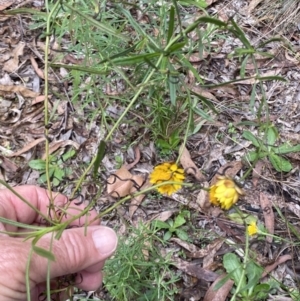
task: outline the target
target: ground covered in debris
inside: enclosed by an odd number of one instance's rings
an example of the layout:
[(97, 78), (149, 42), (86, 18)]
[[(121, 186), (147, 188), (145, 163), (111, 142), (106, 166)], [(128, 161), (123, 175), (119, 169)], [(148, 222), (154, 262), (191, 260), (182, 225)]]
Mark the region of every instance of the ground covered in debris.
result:
[(73, 291), (75, 300), (256, 300), (299, 300), (300, 268), (299, 264), (300, 170), (300, 94), (299, 77), (300, 5), (295, 0), (271, 2), (267, 0), (123, 2), (23, 1), (1, 0), (0, 5), (1, 34), (0, 51), (0, 186), (33, 184), (61, 192), (97, 209), (103, 224), (115, 228), (120, 237), (118, 252), (106, 265), (104, 286), (96, 292)]

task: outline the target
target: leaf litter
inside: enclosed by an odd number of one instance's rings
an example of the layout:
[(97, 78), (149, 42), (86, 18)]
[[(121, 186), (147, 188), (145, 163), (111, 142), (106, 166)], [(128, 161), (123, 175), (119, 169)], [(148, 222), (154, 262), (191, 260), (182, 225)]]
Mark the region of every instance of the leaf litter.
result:
[[(15, 27), (22, 31), (19, 24), (13, 18), (5, 16), (3, 29), (7, 37), (0, 46), (2, 63), (0, 89), (1, 100), (0, 105), (0, 146), (1, 178), (13, 185), (25, 184), (35, 177), (28, 167), (28, 160), (45, 158), (43, 113), (44, 107), (43, 85), (36, 77), (43, 79), (44, 73), (40, 58), (43, 58), (45, 46), (39, 42), (34, 46), (31, 34), (16, 36), (11, 29)], [(172, 255), (174, 266), (184, 274), (180, 283), (183, 290), (188, 288), (188, 284), (203, 280), (207, 285), (205, 291), (196, 285), (190, 298), (197, 300), (227, 300), (233, 285), (230, 279), (218, 290), (213, 289), (222, 277), (216, 272), (221, 265), (221, 255), (232, 250), (221, 238), (230, 237), (237, 246), (244, 242), (245, 226), (233, 221), (229, 222), (223, 210), (210, 206), (207, 191), (202, 189), (183, 189), (171, 197), (159, 198), (142, 194), (130, 200), (130, 205), (124, 204), (124, 210), (129, 218), (127, 222), (137, 226), (136, 219), (145, 223), (155, 219), (166, 221), (179, 212), (182, 207), (187, 208), (194, 214), (191, 222), (193, 227), (207, 234), (200, 239), (189, 228), (190, 242), (174, 237), (170, 241), (167, 248), (184, 252), (186, 259)], [(213, 123), (206, 120), (200, 123), (199, 129), (178, 152), (181, 156), (180, 163), (190, 177), (189, 181), (197, 187), (207, 188), (217, 181), (217, 175), (222, 174), (238, 180), (243, 177), (247, 164), (241, 159), (252, 146), (241, 137), (245, 124), (257, 124), (256, 115), (249, 111), (249, 103), (252, 97), (249, 85), (256, 85), (254, 64), (245, 64), (248, 79), (211, 89), (197, 87), (193, 75), (188, 76), (191, 90), (214, 102), (219, 111)], [(287, 154), (295, 168), (283, 178), (272, 170), (272, 166), (264, 159), (256, 164), (252, 179), (242, 183), (246, 194), (238, 203), (238, 208), (247, 215), (255, 215), (270, 234), (285, 237), (291, 235), (275, 209), (284, 210), (287, 219), (293, 221), (297, 231), (298, 227), (295, 217), (299, 218), (299, 156), (295, 154)], [(148, 186), (147, 177), (160, 158), (146, 130), (141, 136), (140, 127), (129, 123), (136, 117), (131, 114), (125, 131), (120, 127), (105, 158), (104, 170), (99, 169), (112, 203), (124, 197), (130, 196)], [(72, 92), (66, 79), (59, 83), (51, 76), (51, 84), (56, 96), (49, 98), (50, 107), (59, 113), (50, 125), (50, 154), (60, 156), (74, 148), (77, 156), (69, 162), (62, 162), (65, 167), (72, 164), (73, 174), (81, 174), (81, 162), (88, 162), (92, 158), (103, 135), (103, 130), (97, 122), (91, 122), (80, 105), (71, 103)], [(269, 52), (274, 55), (273, 61), (266, 57), (256, 58), (262, 76), (273, 76), (279, 74), (289, 79), (289, 83), (267, 82), (266, 87), (271, 120), (279, 128), (282, 142), (299, 143), (300, 124), (298, 119), (299, 105), (299, 63), (294, 53), (274, 43), (269, 45)], [(270, 3), (265, 0), (240, 1), (207, 1), (209, 7), (225, 21), (229, 20), (233, 12), (254, 45), (274, 31), (284, 34), (281, 23), (273, 28), (266, 21), (272, 14), (265, 7)], [(191, 64), (214, 84), (240, 78), (238, 67), (228, 60), (228, 55), (240, 44), (237, 40), (229, 38), (214, 45), (216, 52), (193, 52), (188, 58)], [(253, 241), (252, 251), (256, 253), (264, 265), (264, 277), (282, 265), (297, 259), (288, 246), (282, 256), (278, 251), (271, 235), (267, 236), (263, 246)], [(145, 146), (141, 151), (136, 151), (132, 162), (119, 165), (116, 159), (120, 153), (125, 157), (126, 140), (130, 136)], [(126, 91), (120, 79), (115, 86), (113, 82), (106, 85), (106, 94), (112, 96), (122, 96)], [(93, 199), (98, 193), (98, 185), (88, 180), (82, 189), (84, 198)], [(123, 113), (126, 108), (120, 103), (114, 103), (106, 113), (112, 118)], [(68, 54), (64, 58), (64, 63), (81, 64), (84, 60)], [(115, 227), (122, 226), (117, 213), (113, 213), (107, 223)], [(19, 1), (0, 1), (0, 10), (19, 5)], [(58, 188), (65, 193), (71, 190), (73, 183), (65, 179)], [(283, 15), (276, 14), (274, 21), (287, 16), (288, 8), (276, 2), (277, 7), (283, 10)], [(296, 30), (287, 36), (297, 49), (298, 34)], [(57, 96), (58, 92), (65, 96), (65, 107)], [(67, 79), (70, 70), (60, 70)], [(92, 111), (96, 108), (92, 103), (86, 106)], [(87, 93), (83, 92), (78, 99), (83, 100)], [(98, 204), (100, 208), (105, 205), (101, 198)], [(234, 141), (242, 141), (238, 149)], [(284, 298), (283, 293), (278, 290), (278, 297)], [(23, 19), (24, 26), (28, 26), (28, 19)], [(161, 253), (166, 254), (165, 248), (161, 245)], [(294, 275), (294, 286), (299, 275)], [(293, 23), (289, 22), (288, 27), (292, 29)], [(88, 79), (81, 86), (88, 85)], [(257, 100), (261, 91), (257, 91)], [(145, 253), (146, 261), (149, 254)], [(12, 50), (7, 46), (12, 44)], [(123, 234), (127, 231), (125, 226)]]

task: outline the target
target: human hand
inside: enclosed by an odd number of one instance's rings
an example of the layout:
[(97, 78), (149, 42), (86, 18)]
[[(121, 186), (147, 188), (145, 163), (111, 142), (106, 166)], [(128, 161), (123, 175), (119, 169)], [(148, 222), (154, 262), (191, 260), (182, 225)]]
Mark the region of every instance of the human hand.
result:
[[(101, 285), (102, 279), (101, 270), (106, 259), (113, 254), (117, 245), (117, 238), (115, 232), (111, 229), (103, 226), (99, 226), (99, 221), (95, 221), (91, 226), (86, 227), (86, 236), (84, 227), (78, 227), (64, 230), (59, 240), (53, 238), (52, 245), (52, 252), (55, 257), (55, 261), (51, 262), (50, 269), (51, 280), (57, 277), (78, 273), (75, 279), (76, 287), (89, 291), (95, 290)], [(26, 281), (25, 283), (26, 266), (32, 245), (30, 241), (24, 241), (24, 238), (16, 237), (11, 237), (6, 234), (0, 233), (0, 301), (23, 301), (27, 300), (26, 293)], [(40, 224), (41, 218), (38, 214), (9, 190), (5, 189), (0, 190), (0, 216), (15, 221), (25, 224)], [(30, 264), (29, 278), (31, 291), (31, 301), (39, 301), (39, 295), (46, 289), (45, 280), (47, 279), (48, 263), (49, 261), (45, 258), (33, 253)], [(49, 193), (45, 190), (41, 188), (33, 186), (20, 186), (13, 189), (17, 192), (32, 204), (36, 208), (45, 215), (47, 215), (49, 203)], [(38, 241), (37, 246), (49, 250), (50, 248), (52, 234), (50, 233), (45, 235)], [(60, 194), (53, 193), (55, 204), (61, 207), (67, 202), (67, 198)], [(18, 232), (19, 230), (14, 226), (0, 223), (0, 231)], [(74, 208), (70, 208), (65, 219), (70, 219), (70, 216), (80, 213)], [(90, 211), (88, 219), (91, 220), (95, 218), (96, 212)], [(79, 220), (71, 224), (80, 226)], [(82, 211), (85, 207), (81, 205), (77, 207)], [(83, 217), (83, 224), (86, 219)]]

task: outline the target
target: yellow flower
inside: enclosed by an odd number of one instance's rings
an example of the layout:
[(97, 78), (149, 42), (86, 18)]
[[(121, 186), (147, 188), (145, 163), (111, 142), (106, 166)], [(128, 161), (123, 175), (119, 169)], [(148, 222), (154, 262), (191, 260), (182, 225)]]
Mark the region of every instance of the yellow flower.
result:
[[(179, 182), (183, 182), (185, 178), (184, 171), (184, 170), (180, 168), (174, 163), (165, 162), (165, 163), (156, 166), (153, 171), (150, 175), (150, 183), (156, 185), (154, 184), (158, 184), (169, 181)], [(167, 184), (165, 185), (160, 186), (156, 189), (162, 194), (166, 194), (170, 195), (178, 190), (183, 186), (179, 184)]]
[(235, 183), (232, 179), (222, 176), (218, 176), (219, 180), (215, 183), (217, 184), (211, 186), (209, 192), (209, 198), (211, 203), (216, 206), (220, 206), (223, 209), (229, 210), (237, 201), (239, 197), (239, 195), (243, 194), (243, 192)]
[(252, 236), (256, 234), (257, 234), (258, 230), (258, 228), (255, 221), (254, 221), (250, 223), (247, 228), (248, 235)]

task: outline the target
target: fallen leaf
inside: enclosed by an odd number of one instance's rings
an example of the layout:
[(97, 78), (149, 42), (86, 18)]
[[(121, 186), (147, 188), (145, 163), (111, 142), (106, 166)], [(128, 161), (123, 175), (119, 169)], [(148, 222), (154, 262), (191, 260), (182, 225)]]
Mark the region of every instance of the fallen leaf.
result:
[(167, 210), (159, 213), (153, 216), (148, 222), (148, 223), (154, 220), (162, 221), (164, 222), (170, 218), (175, 212), (177, 212), (179, 211), (175, 209), (173, 210)]
[(44, 71), (38, 67), (38, 65), (36, 61), (32, 55), (30, 58), (30, 59), (32, 66), (37, 74), (40, 78), (44, 79)]
[(1, 0), (0, 3), (0, 11), (1, 11), (12, 5), (17, 0)]
[(199, 182), (205, 181), (205, 177), (198, 168), (191, 158), (191, 157), (189, 152), (184, 145), (183, 144), (180, 148), (179, 154), (180, 153), (181, 153), (180, 162), (186, 173), (189, 174), (193, 175)]
[(20, 150), (16, 152), (11, 154), (7, 154), (6, 157), (14, 157), (22, 155), (22, 154), (27, 152), (32, 148), (39, 144), (41, 142), (45, 141), (46, 138), (43, 137), (32, 141)]
[(60, 141), (56, 141), (51, 143), (50, 142), (49, 149), (48, 153), (45, 152), (42, 157), (43, 160), (45, 160), (47, 155), (51, 154), (57, 150), (58, 149), (62, 147), (64, 147), (68, 145), (72, 145), (77, 151), (80, 147), (79, 144), (71, 140), (58, 140)]
[[(275, 220), (273, 219), (275, 218), (274, 213), (272, 208), (272, 204), (270, 199), (265, 193), (261, 192), (260, 195), (260, 203), (262, 211), (264, 216), (265, 226), (268, 231), (269, 234), (274, 235)], [(269, 236), (266, 236), (267, 247), (269, 248), (271, 243), (272, 243), (273, 237), (268, 235)]]
[[(145, 182), (144, 178), (140, 175), (133, 175), (132, 179), (135, 183), (130, 190), (130, 193), (133, 194), (137, 192), (139, 190), (146, 189), (144, 188), (150, 187), (151, 184), (149, 182), (145, 183), (143, 182)], [(145, 194), (139, 194), (141, 195), (136, 196), (131, 199), (131, 201), (129, 209), (129, 217), (132, 218), (133, 214), (134, 214), (138, 207), (141, 203), (145, 196)]]
[(214, 259), (215, 255), (217, 252), (222, 246), (224, 242), (224, 240), (222, 239), (218, 239), (204, 248), (207, 250), (207, 254), (203, 259), (203, 268), (206, 269), (210, 269), (214, 262)]
[(259, 160), (256, 164), (252, 172), (252, 179), (253, 187), (256, 188), (257, 186), (258, 181), (262, 172), (262, 170), (265, 164), (264, 163), (262, 160)]
[(3, 67), (3, 70), (8, 72), (10, 73), (14, 72), (18, 69), (19, 63), (19, 56), (23, 55), (23, 51), (25, 46), (25, 43), (21, 42), (13, 49), (12, 55), (13, 57), (6, 62), (5, 63)]
[(172, 257), (173, 264), (180, 270), (186, 273), (187, 274), (192, 276), (200, 280), (203, 280), (209, 282), (215, 281), (217, 279), (218, 275), (217, 273), (207, 270), (201, 267), (198, 263), (188, 262), (181, 259), (177, 257), (175, 258)]
[(129, 195), (132, 188), (135, 183), (134, 183), (132, 179), (133, 175), (129, 172), (125, 166), (124, 165), (107, 179), (107, 193), (113, 197), (117, 198), (122, 197)]
[(0, 92), (9, 92), (18, 93), (22, 95), (24, 97), (28, 97), (33, 98), (39, 95), (39, 93), (34, 92), (30, 90), (23, 86), (15, 86), (11, 85), (4, 86), (6, 85), (0, 85)]
[(266, 276), (272, 271), (279, 265), (287, 261), (292, 259), (292, 256), (288, 254), (286, 255), (285, 255), (278, 257), (276, 261), (272, 264), (265, 267), (264, 271), (261, 278), (264, 278)]
[(207, 291), (204, 297), (203, 301), (225, 301), (233, 286), (234, 282), (230, 279), (229, 279), (217, 290), (216, 291), (214, 287), (225, 277), (226, 277), (226, 274), (222, 274), (213, 282)]
[(234, 178), (238, 172), (239, 172), (242, 167), (242, 162), (240, 161), (233, 161), (224, 165), (220, 168), (219, 169), (216, 174), (212, 179), (211, 181), (211, 185), (214, 185), (218, 180), (218, 176), (226, 176), (232, 178)]

